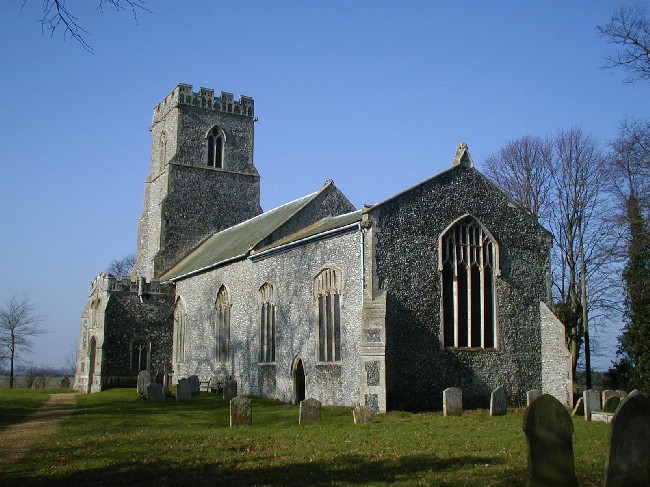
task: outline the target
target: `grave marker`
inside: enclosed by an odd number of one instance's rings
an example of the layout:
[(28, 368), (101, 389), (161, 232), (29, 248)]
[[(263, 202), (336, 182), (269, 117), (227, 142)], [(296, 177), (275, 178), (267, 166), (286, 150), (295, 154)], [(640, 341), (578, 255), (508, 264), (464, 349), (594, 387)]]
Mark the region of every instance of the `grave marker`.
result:
[(601, 412), (601, 395), (596, 391), (591, 389), (583, 391), (584, 405), (584, 416), (586, 421), (590, 421), (592, 412)]
[(614, 415), (609, 435), (609, 447), (606, 465), (604, 487), (612, 487), (647, 486), (650, 480), (650, 401), (644, 394), (630, 394), (619, 405)]
[(321, 415), (321, 402), (313, 398), (309, 398), (300, 402), (299, 411), (299, 424), (316, 423), (320, 421)]
[(147, 400), (153, 402), (161, 402), (164, 400), (163, 389), (162, 384), (156, 383), (150, 383), (147, 387)]
[(507, 411), (507, 401), (506, 394), (502, 387), (498, 387), (492, 391), (490, 405), (490, 416), (498, 416), (505, 415)]
[(374, 411), (370, 407), (358, 405), (353, 410), (353, 416), (354, 424), (363, 424), (368, 423), (372, 421), (375, 415)]
[(150, 373), (146, 369), (139, 372), (137, 379), (137, 393), (140, 395), (147, 393), (147, 389), (148, 385), (152, 382)]
[(237, 396), (230, 400), (230, 427), (241, 426), (247, 426), (252, 424), (252, 403), (250, 399), (244, 396)]
[(578, 483), (575, 474), (575, 468), (572, 443), (573, 425), (570, 417), (564, 405), (551, 395), (544, 394), (532, 402), (527, 409), (524, 417), (523, 428), (528, 441), (528, 471), (527, 486), (532, 487), (577, 487)]
[(455, 387), (444, 389), (443, 394), (443, 412), (444, 416), (458, 416), (462, 415), (463, 411), (462, 404), (462, 389)]
[(233, 380), (229, 380), (224, 383), (223, 388), (223, 400), (229, 400), (237, 397), (237, 382)]
[(572, 415), (575, 416), (580, 416), (584, 415), (584, 398), (580, 397), (577, 402), (573, 410)]
[(185, 378), (181, 378), (177, 384), (176, 393), (176, 401), (186, 401), (192, 399), (191, 386), (189, 379)]
[(200, 383), (199, 379), (197, 375), (192, 375), (188, 377), (188, 378), (191, 394), (193, 396), (198, 396), (200, 393)]
[(527, 406), (531, 405), (533, 401), (540, 397), (542, 395), (542, 391), (540, 390), (535, 389), (527, 391)]

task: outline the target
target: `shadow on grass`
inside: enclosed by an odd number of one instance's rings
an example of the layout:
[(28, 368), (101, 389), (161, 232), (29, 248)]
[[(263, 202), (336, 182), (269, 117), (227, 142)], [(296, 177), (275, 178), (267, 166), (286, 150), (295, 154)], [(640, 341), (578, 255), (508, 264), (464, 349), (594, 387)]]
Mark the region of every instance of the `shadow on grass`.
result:
[[(463, 476), (463, 470), (478, 465), (494, 469), (495, 465), (503, 463), (501, 459), (489, 457), (465, 456), (450, 458), (436, 458), (428, 456), (410, 456), (397, 459), (370, 461), (363, 456), (356, 455), (345, 457), (336, 457), (329, 461), (310, 462), (270, 465), (249, 465), (233, 462), (229, 466), (217, 463), (192, 465), (182, 464), (144, 463), (139, 462), (115, 464), (108, 467), (74, 472), (66, 475), (35, 477), (33, 472), (14, 471), (11, 476), (0, 476), (1, 485), (31, 487), (68, 485), (81, 486), (120, 485), (165, 485), (190, 484), (195, 486), (206, 485), (251, 486), (255, 485), (274, 486), (301, 485), (317, 486), (334, 485), (376, 485), (398, 483), (405, 485), (432, 485), (432, 472), (437, 472), (437, 476), (444, 485), (458, 486), (476, 484), (476, 480)], [(497, 485), (515, 485), (521, 483), (521, 472), (500, 472)]]

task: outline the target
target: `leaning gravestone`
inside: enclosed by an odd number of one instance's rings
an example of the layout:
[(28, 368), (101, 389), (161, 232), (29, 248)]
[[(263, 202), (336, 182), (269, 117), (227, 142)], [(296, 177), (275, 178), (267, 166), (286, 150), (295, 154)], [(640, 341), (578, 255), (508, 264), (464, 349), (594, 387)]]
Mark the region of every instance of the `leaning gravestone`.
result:
[(621, 401), (621, 398), (617, 396), (610, 396), (604, 404), (603, 409), (604, 412), (609, 413), (614, 413), (619, 405)]
[(147, 393), (147, 388), (151, 381), (151, 376), (148, 370), (143, 370), (139, 372), (137, 379), (137, 393), (140, 395)]
[(300, 402), (299, 409), (299, 424), (316, 423), (320, 421), (321, 415), (321, 402), (313, 398), (309, 398)]
[(186, 401), (192, 399), (191, 386), (189, 379), (185, 378), (181, 378), (177, 384), (176, 395), (176, 401)]
[(250, 399), (244, 396), (237, 396), (230, 400), (230, 427), (232, 427), (252, 424), (252, 404)]
[(572, 415), (575, 416), (580, 416), (584, 415), (584, 398), (580, 397), (577, 402), (573, 410)]
[(527, 486), (532, 487), (577, 487), (578, 483), (575, 474), (575, 467), (572, 443), (573, 425), (570, 417), (564, 405), (550, 394), (543, 394), (532, 403), (525, 412), (523, 428), (528, 441), (528, 473)]
[(462, 389), (455, 387), (444, 389), (443, 394), (443, 412), (444, 416), (458, 416), (462, 415), (463, 411), (462, 404)]
[(601, 396), (597, 391), (590, 389), (583, 392), (584, 404), (584, 416), (586, 421), (591, 421), (591, 412), (597, 412), (601, 411)]
[(609, 436), (609, 448), (606, 466), (604, 487), (613, 487), (648, 486), (650, 481), (650, 399), (642, 394), (629, 395), (621, 402), (614, 415)]
[(368, 423), (372, 421), (375, 415), (374, 411), (370, 407), (358, 405), (353, 410), (353, 416), (354, 424), (363, 424)]
[(162, 402), (164, 399), (162, 384), (154, 383), (150, 383), (147, 387), (147, 400), (153, 402)]
[(502, 387), (498, 387), (491, 392), (490, 408), (490, 416), (498, 416), (505, 415), (507, 411), (507, 401), (506, 394)]
[(532, 403), (534, 401), (542, 395), (542, 391), (540, 390), (535, 389), (527, 391), (527, 406), (530, 406)]
[(234, 398), (238, 395), (237, 392), (237, 382), (233, 380), (229, 380), (224, 383), (223, 388), (223, 400), (229, 400)]
[(188, 379), (192, 396), (198, 396), (200, 393), (200, 383), (199, 379), (197, 375), (192, 375), (188, 377)]
[(604, 410), (604, 405), (606, 404), (610, 397), (622, 397), (619, 395), (619, 391), (613, 390), (603, 390), (602, 395), (601, 403)]
[(70, 388), (70, 379), (66, 376), (61, 380), (60, 387), (60, 388), (65, 389)]

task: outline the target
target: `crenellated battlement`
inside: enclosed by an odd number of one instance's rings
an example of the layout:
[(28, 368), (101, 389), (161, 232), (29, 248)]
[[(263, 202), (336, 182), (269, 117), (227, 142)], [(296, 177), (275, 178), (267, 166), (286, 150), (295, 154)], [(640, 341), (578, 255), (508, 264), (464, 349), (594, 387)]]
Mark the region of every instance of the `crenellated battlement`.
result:
[(101, 273), (90, 283), (91, 293), (97, 289), (102, 291), (119, 292), (126, 292), (142, 294), (171, 294), (175, 291), (173, 284), (153, 279), (148, 281), (143, 278), (133, 279), (127, 275), (121, 279), (109, 274)]
[(153, 121), (156, 122), (171, 109), (180, 105), (185, 105), (199, 107), (222, 112), (235, 114), (250, 118), (254, 118), (254, 102), (253, 98), (246, 96), (240, 96), (239, 100), (234, 100), (234, 94), (222, 91), (220, 97), (215, 97), (213, 89), (201, 88), (198, 93), (193, 92), (193, 86), (188, 84), (179, 84), (166, 98), (155, 107), (153, 115)]

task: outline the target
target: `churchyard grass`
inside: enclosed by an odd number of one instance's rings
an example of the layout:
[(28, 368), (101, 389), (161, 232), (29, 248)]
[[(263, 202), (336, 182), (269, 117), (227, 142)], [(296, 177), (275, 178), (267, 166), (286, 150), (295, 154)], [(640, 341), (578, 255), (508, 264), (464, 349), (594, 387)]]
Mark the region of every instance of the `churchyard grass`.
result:
[(0, 431), (12, 424), (20, 422), (38, 410), (48, 399), (50, 393), (66, 392), (70, 392), (69, 390), (57, 389), (26, 389), (22, 388), (10, 389), (6, 389), (0, 388)]
[[(95, 394), (77, 396), (77, 411), (63, 423), (58, 433), (14, 465), (6, 466), (0, 474), (0, 485), (42, 486), (65, 485), (87, 486), (108, 485), (266, 485), (270, 486), (421, 485), (480, 486), (525, 485), (527, 464), (526, 438), (522, 430), (523, 411), (492, 418), (486, 411), (466, 411), (461, 417), (443, 417), (441, 413), (416, 414), (396, 412), (378, 416), (373, 423), (354, 426), (350, 408), (322, 408), (321, 423), (298, 426), (298, 407), (261, 399), (253, 399), (253, 425), (229, 428), (229, 403), (206, 393), (187, 402), (149, 403), (136, 397), (135, 389), (115, 389)], [(605, 466), (608, 425), (604, 423), (587, 423), (581, 418), (574, 418), (574, 447), (577, 476), (581, 486), (601, 485)]]

